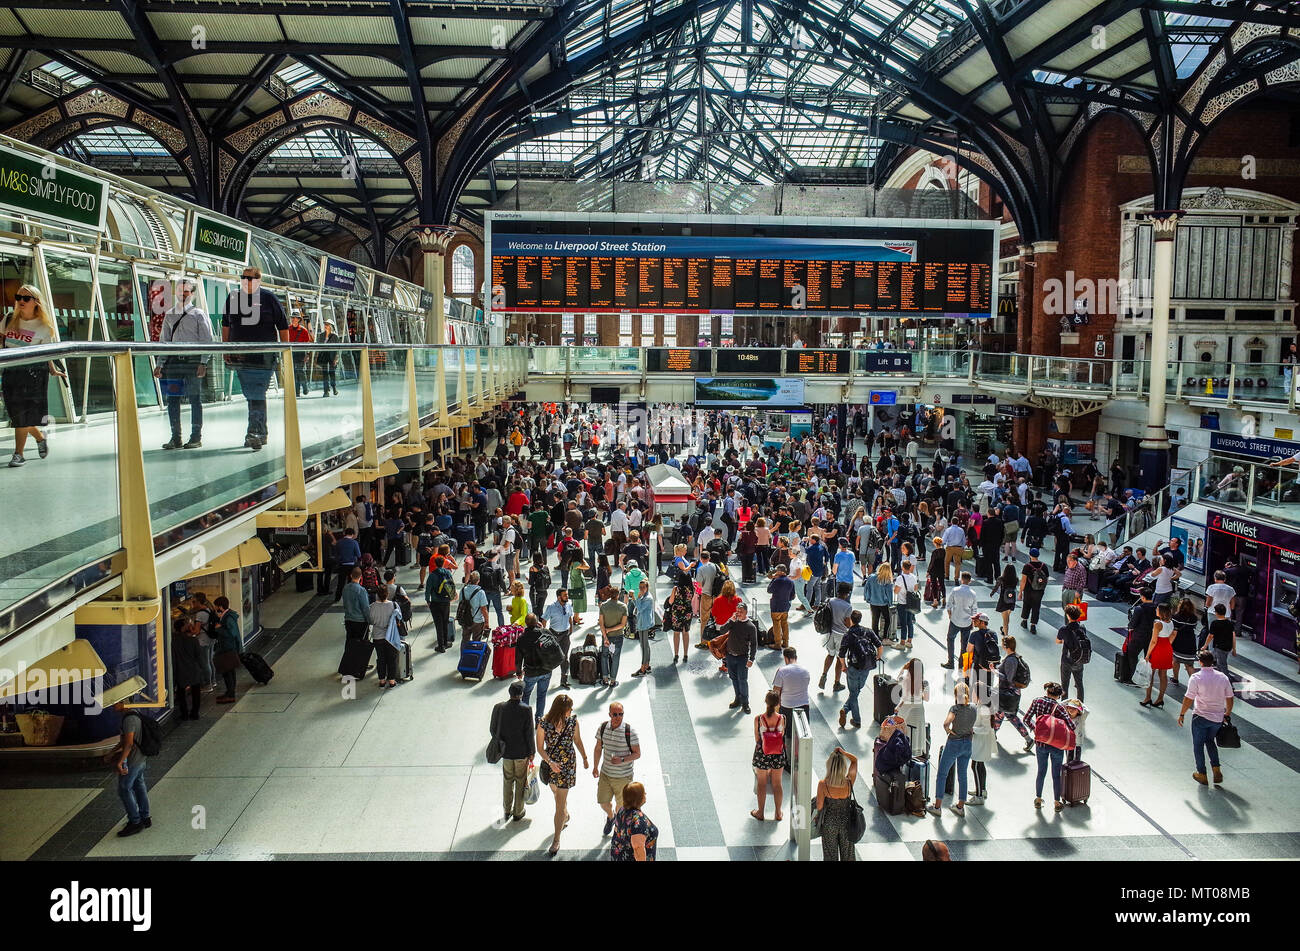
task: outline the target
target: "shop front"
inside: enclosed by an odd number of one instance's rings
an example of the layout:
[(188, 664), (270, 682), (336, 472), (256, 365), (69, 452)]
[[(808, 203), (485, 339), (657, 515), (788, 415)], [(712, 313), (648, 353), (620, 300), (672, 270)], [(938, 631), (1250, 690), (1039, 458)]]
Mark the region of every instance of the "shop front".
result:
[(1293, 613), (1300, 588), (1300, 532), (1286, 530), (1269, 524), (1212, 510), (1207, 515), (1206, 534), (1207, 542), (1206, 577), (1210, 578), (1230, 560), (1250, 570), (1251, 587), (1247, 595), (1243, 626), (1252, 632), (1256, 641), (1273, 650), (1293, 656), (1297, 654), (1297, 622)]

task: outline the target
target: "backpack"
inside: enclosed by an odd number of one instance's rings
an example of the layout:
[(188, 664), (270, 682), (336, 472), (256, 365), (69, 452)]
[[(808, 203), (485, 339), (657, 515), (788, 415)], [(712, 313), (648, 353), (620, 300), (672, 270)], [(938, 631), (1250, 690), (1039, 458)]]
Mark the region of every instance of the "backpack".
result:
[(489, 564), (485, 564), (479, 568), (480, 582), (480, 586), (486, 592), (491, 593), (498, 592), (502, 589), (503, 573), (501, 569), (495, 566)]
[(545, 591), (549, 589), (552, 580), (550, 573), (549, 568), (542, 566), (537, 573), (530, 574), (530, 585), (534, 590)]
[(402, 620), (406, 623), (411, 623), (413, 615), (411, 599), (399, 585), (393, 599), (398, 606)]
[(134, 743), (146, 757), (156, 756), (160, 754), (162, 737), (160, 729), (156, 720), (143, 714), (138, 714), (141, 725), (140, 733), (134, 738)]
[(377, 568), (372, 567), (362, 568), (362, 573), (361, 584), (367, 592), (372, 603), (376, 601), (381, 581)]
[(1041, 563), (1032, 569), (1029, 578), (1029, 587), (1036, 592), (1041, 592), (1045, 590), (1048, 584), (1049, 576), (1048, 571), (1045, 564)]
[(832, 629), (833, 617), (829, 602), (828, 601), (821, 604), (814, 613), (813, 618), (814, 631), (822, 636), (830, 633)]
[(455, 616), (455, 620), (462, 630), (466, 630), (474, 624), (477, 613), (471, 605), (472, 594), (467, 595), (467, 589), (462, 589)]
[(1085, 665), (1091, 660), (1092, 652), (1092, 645), (1086, 631), (1080, 626), (1075, 635), (1078, 643), (1078, 651), (1067, 655), (1067, 661), (1073, 666)]
[(436, 590), (436, 594), (450, 603), (454, 598), (456, 593), (454, 584), (449, 576), (445, 576), (440, 580)]
[(718, 570), (714, 578), (711, 588), (710, 595), (715, 597), (720, 595), (727, 578), (727, 571), (723, 565), (717, 564), (716, 566)]
[(859, 671), (865, 671), (875, 668), (876, 656), (874, 651), (868, 650), (869, 642), (865, 636), (855, 635), (847, 640), (847, 658), (850, 668)]
[[(630, 738), (630, 727), (625, 722), (624, 729), (625, 740), (630, 751), (632, 746)], [(603, 742), (603, 734), (609, 725), (608, 720), (598, 728), (597, 740)]]
[(537, 661), (537, 665), (545, 668), (549, 671), (559, 667), (565, 657), (563, 649), (553, 635), (547, 632), (541, 632), (534, 648), (534, 655), (533, 659)]
[(1021, 655), (1017, 654), (1015, 655), (1016, 661), (1016, 668), (1012, 680), (1014, 686), (1019, 689), (1025, 689), (1031, 684), (1031, 675), (1029, 667)]

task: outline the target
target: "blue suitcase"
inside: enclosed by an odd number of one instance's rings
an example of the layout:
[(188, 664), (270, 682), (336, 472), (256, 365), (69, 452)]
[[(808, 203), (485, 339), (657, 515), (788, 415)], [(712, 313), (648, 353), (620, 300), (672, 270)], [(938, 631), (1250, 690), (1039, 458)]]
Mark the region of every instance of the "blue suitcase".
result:
[(463, 679), (470, 679), (483, 680), (491, 655), (491, 647), (484, 641), (465, 641), (462, 646), (459, 663), (457, 669)]
[(453, 527), (453, 536), (459, 549), (463, 549), (466, 542), (475, 542), (476, 538), (475, 530), (473, 524), (459, 524)]

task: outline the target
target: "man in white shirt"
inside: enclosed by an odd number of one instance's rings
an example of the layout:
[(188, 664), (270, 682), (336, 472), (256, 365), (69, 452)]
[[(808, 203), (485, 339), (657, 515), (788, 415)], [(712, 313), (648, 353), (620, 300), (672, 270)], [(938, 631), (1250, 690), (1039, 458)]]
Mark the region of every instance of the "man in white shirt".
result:
[(1209, 785), (1205, 770), (1205, 754), (1208, 749), (1214, 782), (1220, 785), (1223, 781), (1215, 739), (1223, 725), (1227, 722), (1234, 702), (1233, 690), (1229, 678), (1215, 667), (1215, 656), (1208, 650), (1202, 650), (1198, 656), (1202, 667), (1190, 678), (1177, 722), (1182, 727), (1187, 709), (1194, 708), (1191, 728), (1196, 769), (1192, 777), (1202, 785)]
[(1236, 599), (1236, 593), (1234, 588), (1226, 583), (1227, 577), (1225, 571), (1219, 570), (1214, 573), (1214, 582), (1206, 588), (1206, 594), (1205, 607), (1207, 619), (1212, 615), (1213, 607), (1217, 604), (1223, 604), (1227, 609), (1228, 616), (1232, 617)]
[(716, 534), (715, 530), (711, 524), (706, 524), (697, 537), (697, 547), (695, 555), (698, 559), (702, 553), (706, 551), (708, 543), (712, 541)]
[(946, 669), (954, 669), (954, 640), (960, 635), (961, 653), (965, 653), (970, 634), (973, 617), (977, 610), (978, 599), (970, 585), (973, 576), (968, 572), (962, 572), (960, 576), (960, 584), (949, 593), (947, 598), (949, 623), (947, 635), (947, 663), (940, 665)]
[[(811, 676), (809, 671), (797, 663), (797, 650), (793, 647), (786, 647), (783, 651), (783, 664), (778, 669), (773, 680), (773, 690), (779, 694), (781, 699), (780, 712), (785, 718), (786, 751), (792, 750), (791, 740), (794, 721), (793, 712), (799, 709), (808, 715), (810, 700), (809, 691)], [(789, 757), (787, 756), (786, 770), (790, 769)]]
[(612, 513), (610, 520), (611, 537), (615, 543), (613, 555), (617, 556), (626, 542), (629, 529), (628, 517), (626, 511), (626, 503), (620, 501)]

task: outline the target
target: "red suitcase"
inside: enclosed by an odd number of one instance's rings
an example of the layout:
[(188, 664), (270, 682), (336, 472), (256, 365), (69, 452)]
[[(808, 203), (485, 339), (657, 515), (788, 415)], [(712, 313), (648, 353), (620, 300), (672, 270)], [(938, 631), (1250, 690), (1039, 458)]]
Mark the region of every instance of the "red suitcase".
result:
[(494, 651), (492, 659), (493, 678), (499, 679), (513, 676), (516, 671), (515, 647), (499, 647)]
[(1069, 805), (1086, 804), (1090, 794), (1090, 780), (1091, 774), (1089, 765), (1080, 760), (1064, 763), (1062, 770), (1062, 800)]

